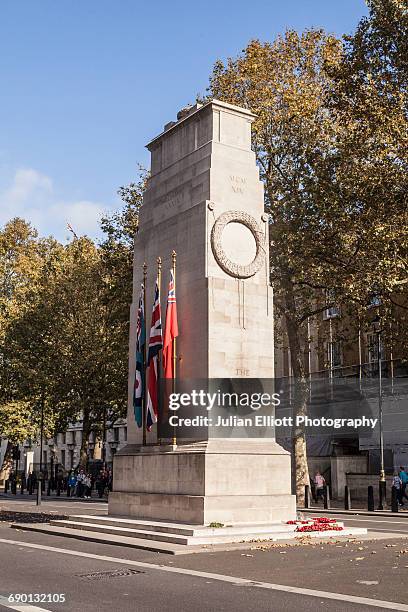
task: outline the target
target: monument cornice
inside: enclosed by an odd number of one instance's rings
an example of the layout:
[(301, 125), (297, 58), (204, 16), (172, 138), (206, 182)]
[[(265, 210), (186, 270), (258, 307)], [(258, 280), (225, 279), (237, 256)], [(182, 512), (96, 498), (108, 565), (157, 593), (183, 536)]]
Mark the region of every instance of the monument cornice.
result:
[(152, 145), (157, 143), (160, 139), (169, 134), (181, 125), (185, 123), (198, 114), (209, 108), (209, 107), (218, 108), (236, 115), (242, 116), (243, 115), (248, 117), (252, 121), (256, 118), (255, 114), (248, 110), (219, 100), (213, 99), (198, 107), (187, 115), (176, 122), (166, 130), (164, 130), (146, 144), (146, 148), (149, 150)]

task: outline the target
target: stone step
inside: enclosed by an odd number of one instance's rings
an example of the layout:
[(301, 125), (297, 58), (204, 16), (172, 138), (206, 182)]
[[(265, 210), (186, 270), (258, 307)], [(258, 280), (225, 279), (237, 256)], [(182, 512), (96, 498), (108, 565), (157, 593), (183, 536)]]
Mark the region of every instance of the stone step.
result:
[[(209, 543), (208, 538), (186, 538), (192, 542), (187, 545), (171, 542), (165, 542), (147, 538), (119, 535), (118, 533), (110, 534), (103, 530), (93, 531), (86, 529), (78, 529), (43, 523), (16, 523), (11, 525), (12, 528), (83, 540), (107, 544), (134, 548), (170, 554), (186, 554), (198, 552), (207, 552), (211, 550), (230, 550), (248, 548), (248, 542), (277, 541), (293, 541), (306, 535), (316, 538), (333, 538), (366, 535), (368, 530), (361, 528), (347, 528), (343, 531), (337, 532), (325, 532), (297, 533), (287, 530), (272, 533), (269, 538), (264, 534), (247, 534), (239, 538), (235, 536), (217, 538), (213, 537)], [(207, 541), (200, 543), (203, 539)]]
[(121, 536), (131, 538), (136, 538), (183, 545), (188, 545), (191, 538), (189, 536), (160, 532), (151, 531), (144, 529), (137, 529), (125, 527), (120, 527), (95, 523), (66, 520), (51, 520), (50, 525), (54, 527), (58, 527), (76, 530), (80, 530), (105, 534)]
[(121, 527), (102, 524), (94, 519), (94, 523), (68, 520), (51, 520), (50, 525), (57, 527), (82, 530), (112, 535), (116, 535), (177, 544), (188, 546), (193, 545), (219, 544), (224, 543), (257, 540), (270, 540), (276, 537), (290, 537), (295, 530), (295, 526), (289, 525), (275, 525), (275, 529), (262, 531), (253, 531), (253, 529), (247, 527), (245, 532), (233, 533), (233, 529), (226, 528), (210, 529), (202, 529), (200, 535), (187, 536), (171, 533), (158, 532), (145, 529)]
[(194, 537), (198, 536), (221, 535), (232, 535), (247, 534), (249, 529), (254, 534), (281, 532), (283, 528), (291, 531), (295, 531), (295, 526), (285, 525), (283, 522), (251, 524), (250, 526), (244, 524), (214, 528), (209, 526), (199, 525), (195, 526), (186, 524), (163, 521), (158, 521), (124, 518), (120, 517), (87, 515), (72, 515), (67, 519), (71, 522), (75, 522), (88, 523), (133, 529), (137, 529), (157, 532), (162, 533), (168, 533)]
[(188, 546), (177, 544), (173, 544), (151, 540), (146, 540), (122, 536), (105, 534), (83, 530), (71, 529), (55, 526), (45, 523), (15, 523), (10, 526), (13, 528), (57, 536), (77, 539), (99, 543), (120, 546), (157, 552), (175, 555), (202, 551), (202, 546)]

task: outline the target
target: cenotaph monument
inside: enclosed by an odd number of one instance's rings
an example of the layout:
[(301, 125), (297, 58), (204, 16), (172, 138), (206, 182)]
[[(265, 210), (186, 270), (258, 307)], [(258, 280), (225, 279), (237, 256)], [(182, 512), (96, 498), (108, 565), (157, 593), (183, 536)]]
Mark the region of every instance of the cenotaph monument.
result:
[(180, 111), (177, 121), (166, 125), (163, 132), (147, 145), (151, 155), (151, 174), (140, 213), (139, 230), (135, 238), (133, 299), (131, 307), (129, 354), (128, 444), (114, 456), (114, 489), (109, 498), (109, 515), (161, 521), (176, 521), (195, 525), (272, 523), (295, 518), (295, 497), (291, 494), (290, 455), (276, 443), (273, 432), (263, 438), (208, 436), (204, 439), (179, 441), (176, 447), (159, 441), (156, 424), (147, 435), (147, 444), (143, 446), (142, 429), (136, 425), (132, 401), (135, 371), (136, 320), (144, 262), (147, 266), (145, 314), (148, 336), (158, 257), (162, 259), (163, 278), (161, 296), (162, 320), (165, 312), (168, 276), (173, 249), (177, 254), (177, 300), (179, 335), (177, 342), (177, 375), (179, 379), (241, 379), (274, 379), (274, 357), (273, 292), (269, 280), (268, 251), (268, 220), (264, 212), (264, 194), (251, 144), (251, 125), (255, 116), (248, 110), (215, 100), (201, 104)]

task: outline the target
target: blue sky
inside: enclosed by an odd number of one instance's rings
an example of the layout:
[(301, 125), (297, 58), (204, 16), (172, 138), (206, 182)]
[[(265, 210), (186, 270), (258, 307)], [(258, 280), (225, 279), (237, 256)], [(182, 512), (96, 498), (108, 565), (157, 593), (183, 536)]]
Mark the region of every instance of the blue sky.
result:
[(271, 40), (287, 28), (322, 27), (336, 34), (350, 33), (366, 10), (364, 0), (223, 0), (202, 2), (118, 0), (2, 0), (0, 7), (0, 226), (15, 214), (28, 219), (44, 234), (51, 233), (63, 241), (68, 235), (65, 224), (69, 221), (77, 232), (97, 237), (99, 214), (121, 206), (116, 193), (118, 187), (129, 182), (136, 176), (138, 163), (148, 166), (148, 155), (144, 145), (161, 130), (164, 123), (174, 119), (179, 108), (194, 101), (196, 93), (205, 93), (214, 60), (236, 55), (253, 38)]

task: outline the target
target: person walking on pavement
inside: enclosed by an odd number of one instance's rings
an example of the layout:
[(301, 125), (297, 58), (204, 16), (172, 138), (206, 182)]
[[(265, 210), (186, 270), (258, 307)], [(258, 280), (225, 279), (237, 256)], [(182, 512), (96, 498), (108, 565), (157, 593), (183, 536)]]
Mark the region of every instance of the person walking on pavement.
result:
[(77, 478), (73, 469), (71, 471), (68, 478), (67, 484), (68, 492), (68, 496), (72, 497), (74, 496), (77, 483)]
[(76, 493), (77, 497), (83, 497), (84, 495), (84, 489), (85, 485), (84, 481), (86, 476), (83, 468), (81, 468), (77, 476), (77, 486)]
[(404, 467), (400, 465), (399, 477), (401, 481), (401, 502), (403, 502), (403, 498), (407, 499), (408, 501), (408, 496), (406, 490), (408, 482), (408, 475)]
[(398, 473), (396, 472), (395, 472), (393, 477), (392, 486), (396, 491), (398, 502), (400, 506), (404, 505), (402, 499), (402, 482), (400, 477)]
[(320, 473), (321, 472), (317, 471), (314, 478), (316, 501), (318, 502), (320, 497), (324, 498), (324, 487), (326, 483), (325, 479), (324, 478)]
[(100, 470), (100, 471), (97, 476), (96, 481), (96, 489), (98, 493), (100, 500), (103, 496), (105, 490), (106, 484), (106, 475), (104, 470)]

